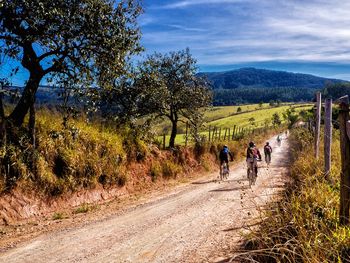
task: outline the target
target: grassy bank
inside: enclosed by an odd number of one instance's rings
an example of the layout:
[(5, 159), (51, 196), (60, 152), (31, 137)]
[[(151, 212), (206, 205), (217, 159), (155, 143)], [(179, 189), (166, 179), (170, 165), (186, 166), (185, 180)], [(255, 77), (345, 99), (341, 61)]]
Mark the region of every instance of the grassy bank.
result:
[(293, 130), (290, 137), (292, 152), (291, 182), (287, 187), (282, 200), (270, 207), (264, 216), (264, 220), (260, 228), (249, 236), (245, 246), (246, 252), (242, 253), (242, 258), (248, 261), (259, 262), (350, 262), (350, 227), (339, 226), (339, 198), (340, 168), (339, 135), (335, 134), (332, 149), (332, 158), (331, 181), (326, 181), (323, 175), (323, 161), (321, 157), (318, 161), (313, 157), (312, 142), (312, 135), (304, 129)]
[[(222, 146), (223, 142), (207, 143), (200, 145), (188, 147), (179, 146), (174, 151), (163, 151), (150, 141), (144, 141), (140, 139), (135, 131), (127, 128), (121, 128), (117, 130), (92, 123), (88, 124), (82, 119), (71, 121), (68, 128), (62, 128), (62, 117), (58, 112), (39, 111), (37, 115), (36, 142), (35, 149), (30, 143), (25, 134), (21, 136), (18, 145), (8, 145), (0, 151), (0, 160), (2, 167), (0, 178), (0, 194), (10, 193), (14, 188), (26, 192), (34, 192), (40, 195), (53, 197), (71, 193), (84, 189), (92, 189), (98, 186), (105, 188), (114, 187), (124, 188), (128, 192), (137, 191), (143, 188), (151, 188), (166, 181), (186, 177), (194, 173), (209, 171), (216, 168), (217, 153)], [(250, 136), (237, 141), (230, 141), (229, 145), (233, 152), (237, 161), (241, 158)], [(253, 136), (255, 141), (262, 142), (275, 131), (269, 131), (262, 134)]]

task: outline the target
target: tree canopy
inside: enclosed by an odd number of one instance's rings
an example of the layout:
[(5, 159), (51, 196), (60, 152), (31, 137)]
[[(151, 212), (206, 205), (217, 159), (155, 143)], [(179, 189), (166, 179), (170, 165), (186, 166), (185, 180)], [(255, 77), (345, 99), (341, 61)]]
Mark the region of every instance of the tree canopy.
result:
[(0, 5), (0, 34), (1, 56), (17, 61), (24, 68), (30, 73), (21, 97), (16, 106), (7, 119), (14, 125), (20, 127), (30, 107), (34, 104), (36, 92), (41, 81), (45, 78), (54, 79), (55, 84), (62, 85), (75, 85), (81, 87), (96, 86), (107, 87), (100, 84), (113, 77), (119, 76), (125, 73), (130, 56), (142, 50), (139, 44), (140, 35), (136, 19), (142, 10), (138, 1), (130, 0), (124, 0), (117, 2), (113, 0), (63, 0), (59, 1), (41, 0), (3, 0)]
[(169, 146), (174, 148), (175, 139), (177, 132), (177, 125), (179, 121), (189, 121), (191, 124), (196, 125), (202, 108), (211, 104), (212, 98), (211, 92), (206, 82), (196, 75), (197, 70), (196, 61), (191, 55), (188, 49), (180, 51), (166, 54), (155, 53), (142, 62), (133, 73), (131, 78), (118, 79), (113, 85), (115, 90), (112, 97), (106, 99), (112, 103), (113, 107), (106, 107), (117, 115), (120, 118), (124, 118), (133, 119), (145, 116), (149, 119), (164, 117), (169, 119), (172, 124), (172, 128)]

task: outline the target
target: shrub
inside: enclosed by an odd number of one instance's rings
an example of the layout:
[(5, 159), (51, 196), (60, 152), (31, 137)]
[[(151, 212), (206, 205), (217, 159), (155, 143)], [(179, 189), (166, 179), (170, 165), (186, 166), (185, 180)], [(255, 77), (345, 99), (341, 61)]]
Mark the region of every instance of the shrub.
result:
[(90, 211), (90, 206), (88, 204), (84, 203), (79, 207), (74, 210), (75, 215), (76, 214), (81, 213), (86, 213)]
[(169, 160), (167, 160), (162, 163), (162, 174), (164, 178), (176, 178), (177, 174), (181, 172), (181, 167), (177, 165), (171, 161)]
[(52, 217), (53, 220), (59, 220), (67, 218), (67, 214), (66, 216), (63, 212), (55, 212)]
[(149, 174), (150, 174), (152, 182), (155, 182), (157, 179), (161, 174), (161, 168), (159, 164), (157, 162), (156, 164), (152, 164), (150, 168)]

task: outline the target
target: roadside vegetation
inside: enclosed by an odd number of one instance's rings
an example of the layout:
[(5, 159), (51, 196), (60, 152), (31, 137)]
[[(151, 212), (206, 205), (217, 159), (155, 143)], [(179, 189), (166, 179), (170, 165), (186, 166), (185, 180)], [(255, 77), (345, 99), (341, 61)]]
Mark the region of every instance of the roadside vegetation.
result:
[(258, 230), (254, 230), (247, 238), (245, 245), (246, 251), (241, 254), (241, 259), (250, 262), (350, 262), (350, 227), (339, 225), (339, 207), (340, 165), (339, 132), (334, 134), (332, 149), (332, 163), (330, 181), (326, 180), (323, 174), (322, 158), (317, 161), (313, 154), (313, 136), (307, 129), (301, 129), (294, 129), (290, 136), (290, 140), (292, 151), (292, 164), (290, 173), (291, 179), (283, 195), (281, 200), (271, 206), (263, 216), (264, 220)]
[[(216, 170), (217, 153), (224, 143), (228, 144), (232, 150), (236, 160), (240, 160), (250, 136), (243, 137), (238, 140), (228, 142), (218, 141), (209, 143), (204, 141), (200, 144), (191, 143), (190, 147), (177, 146), (171, 150), (160, 150), (155, 139), (140, 139), (139, 134), (134, 129), (120, 128), (116, 130), (114, 126), (109, 126), (100, 122), (87, 123), (85, 117), (81, 116), (68, 122), (66, 128), (62, 124), (62, 116), (58, 111), (38, 110), (36, 129), (37, 138), (36, 147), (31, 145), (25, 133), (19, 138), (20, 144), (8, 146), (7, 151), (0, 152), (0, 161), (11, 161), (11, 165), (5, 170), (0, 178), (0, 193), (4, 194), (15, 189), (26, 192), (35, 190), (38, 195), (47, 196), (57, 196), (85, 189), (118, 187), (132, 190), (135, 183), (139, 184), (141, 188), (151, 188), (164, 181), (188, 177), (192, 172), (209, 171)], [(262, 143), (268, 136), (279, 131), (272, 129), (253, 137), (255, 141)]]

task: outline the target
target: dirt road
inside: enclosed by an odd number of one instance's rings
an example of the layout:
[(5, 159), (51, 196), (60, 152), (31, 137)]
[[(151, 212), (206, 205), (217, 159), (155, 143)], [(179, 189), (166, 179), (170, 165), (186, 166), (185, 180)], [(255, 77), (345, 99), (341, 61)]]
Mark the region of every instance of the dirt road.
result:
[[(217, 174), (213, 174), (206, 180), (197, 181), (159, 199), (150, 201), (138, 207), (131, 209), (120, 215), (113, 216), (105, 220), (72, 229), (50, 233), (39, 237), (6, 252), (0, 255), (0, 262), (223, 262), (231, 256), (229, 252), (235, 249), (241, 238), (241, 233), (258, 222), (259, 210), (274, 196), (283, 188), (288, 164), (288, 146), (285, 139), (280, 147), (273, 144), (273, 154), (272, 163), (268, 169), (262, 162), (256, 185), (249, 189), (244, 162), (232, 168), (229, 180), (220, 183), (216, 181)], [(273, 138), (269, 141), (277, 141)]]

